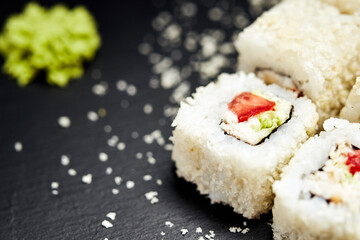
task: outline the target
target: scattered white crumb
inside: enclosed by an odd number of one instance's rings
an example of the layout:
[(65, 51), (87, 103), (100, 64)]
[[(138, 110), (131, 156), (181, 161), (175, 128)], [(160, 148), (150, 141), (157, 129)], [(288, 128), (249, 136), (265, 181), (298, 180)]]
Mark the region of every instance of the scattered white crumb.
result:
[(139, 152), (137, 153), (136, 154), (136, 158), (138, 159), (142, 159), (143, 158), (143, 154)]
[(136, 95), (137, 91), (136, 87), (133, 85), (128, 85), (127, 89), (126, 87), (126, 92), (129, 96), (133, 96)]
[(239, 227), (232, 226), (234, 227), (230, 227), (229, 230), (231, 233), (235, 233), (240, 232), (243, 230)]
[(115, 195), (119, 194), (119, 190), (115, 188), (113, 188), (112, 191), (113, 194)]
[(108, 84), (104, 81), (103, 81), (99, 83), (94, 85), (92, 89), (92, 92), (96, 95), (100, 96), (104, 96), (107, 93), (108, 89)]
[(102, 222), (102, 226), (108, 229), (109, 228), (113, 227), (113, 224), (107, 220), (103, 220)]
[(134, 131), (131, 133), (131, 137), (134, 139), (137, 139), (139, 135), (140, 134), (136, 131)]
[(58, 195), (59, 194), (58, 190), (55, 190), (55, 189), (50, 192), (54, 195)]
[(247, 222), (245, 220), (243, 223), (243, 226), (247, 226)]
[(69, 165), (70, 161), (69, 157), (66, 155), (61, 155), (61, 162), (60, 160), (61, 164), (61, 165), (65, 166)]
[(65, 116), (62, 116), (58, 118), (58, 123), (61, 127), (66, 128), (70, 127), (71, 125), (71, 121), (69, 117)]
[(104, 238), (104, 240), (110, 240), (108, 238)]
[(208, 13), (208, 18), (212, 21), (220, 21), (224, 14), (224, 12), (221, 8), (215, 7), (213, 8), (211, 8)]
[(89, 111), (87, 114), (87, 118), (91, 121), (95, 122), (96, 121), (100, 118), (99, 117), (97, 113), (93, 111)]
[(150, 191), (150, 192), (145, 193), (145, 196), (147, 200), (149, 200), (153, 199), (153, 198), (158, 196), (158, 192), (154, 191)]
[(173, 62), (170, 57), (164, 57), (161, 61), (154, 65), (152, 71), (156, 74), (160, 74), (166, 71), (167, 70), (172, 66)]
[(162, 235), (160, 236), (165, 236), (167, 234), (164, 232), (159, 233)]
[(112, 147), (115, 147), (119, 140), (119, 138), (115, 135), (114, 135), (109, 139), (107, 140), (107, 144)]
[(151, 204), (155, 204), (159, 202), (159, 199), (157, 197), (153, 197), (150, 201)]
[(129, 181), (126, 182), (126, 186), (129, 190), (130, 189), (134, 188), (135, 184), (134, 182), (129, 180)]
[(179, 103), (184, 100), (188, 95), (189, 97), (190, 91), (190, 83), (187, 81), (183, 81), (183, 82), (179, 84), (173, 92), (170, 97), (170, 101), (173, 103), (181, 104)]
[(116, 184), (116, 185), (120, 185), (122, 181), (122, 178), (120, 176), (116, 176), (114, 179), (114, 180)]
[(106, 133), (110, 133), (112, 131), (112, 127), (110, 125), (106, 125), (104, 128), (104, 130)]
[(174, 224), (172, 222), (168, 221), (166, 221), (165, 224), (166, 226), (170, 227), (170, 228), (174, 226)]
[(124, 80), (118, 80), (116, 84), (116, 88), (120, 91), (125, 91), (127, 87), (127, 82)]
[(173, 145), (171, 144), (165, 144), (164, 149), (164, 150), (168, 151), (172, 151), (173, 147)]
[(153, 157), (148, 157), (147, 161), (152, 165), (154, 165), (156, 163), (156, 159)]
[(121, 107), (124, 108), (128, 108), (130, 104), (128, 100), (124, 99), (123, 98), (120, 102)]
[(148, 157), (152, 157), (153, 155), (153, 153), (151, 152), (147, 152), (146, 155)]
[(151, 78), (149, 82), (149, 84), (150, 88), (157, 89), (159, 87), (160, 83), (160, 81), (156, 78)]
[(98, 69), (93, 69), (91, 72), (91, 77), (95, 80), (97, 80), (101, 78), (102, 74), (100, 70)]
[(107, 217), (114, 221), (116, 217), (116, 213), (114, 212), (110, 212), (106, 214), (106, 218)]
[(196, 233), (202, 233), (202, 228), (201, 227), (197, 227), (196, 229)]
[(156, 182), (157, 185), (160, 186), (162, 185), (162, 180), (161, 179), (157, 179)]
[(117, 149), (121, 151), (125, 149), (126, 148), (126, 144), (123, 142), (119, 142), (117, 145)]
[(23, 148), (23, 146), (21, 142), (17, 141), (16, 143), (15, 141), (14, 148), (16, 152), (21, 152)]
[(182, 229), (180, 230), (182, 235), (186, 235), (188, 232), (188, 230), (186, 229)]
[(111, 175), (113, 171), (114, 170), (110, 167), (107, 167), (105, 171), (105, 172), (107, 175)]
[(197, 239), (200, 240), (205, 240), (203, 236), (201, 236)]
[(106, 153), (102, 152), (100, 152), (99, 155), (99, 160), (102, 162), (106, 162), (108, 159), (108, 155)]
[(169, 25), (164, 31), (163, 33), (163, 37), (168, 40), (172, 42), (176, 42), (180, 40), (182, 29), (180, 25), (174, 23), (174, 24)]
[(86, 184), (91, 184), (92, 182), (92, 174), (86, 174), (88, 175), (84, 175), (82, 178), (82, 182)]
[(51, 185), (52, 190), (53, 189), (57, 189), (59, 187), (59, 183), (57, 182), (52, 182)]
[(152, 180), (152, 176), (150, 175), (144, 175), (143, 178), (144, 181), (148, 181)]
[(145, 104), (143, 108), (144, 113), (147, 114), (151, 114), (153, 110), (153, 108), (151, 104)]
[(245, 234), (251, 230), (248, 228), (246, 228), (242, 230), (241, 233), (244, 234)]
[(180, 10), (183, 16), (188, 17), (192, 17), (196, 15), (197, 11), (197, 5), (193, 4), (195, 3), (187, 2), (186, 2), (181, 6)]
[(152, 48), (150, 44), (148, 43), (141, 43), (138, 47), (138, 49), (139, 53), (143, 55), (147, 55), (151, 53), (150, 52), (152, 51)]
[(170, 68), (165, 71), (161, 73), (161, 86), (165, 89), (169, 89), (174, 87), (181, 82), (181, 79), (180, 72), (177, 68), (173, 67)]
[(71, 176), (76, 176), (77, 174), (76, 170), (71, 168), (69, 169), (68, 170), (68, 174)]
[(209, 230), (209, 234), (210, 233), (209, 235), (212, 239), (215, 235), (215, 234), (213, 230)]

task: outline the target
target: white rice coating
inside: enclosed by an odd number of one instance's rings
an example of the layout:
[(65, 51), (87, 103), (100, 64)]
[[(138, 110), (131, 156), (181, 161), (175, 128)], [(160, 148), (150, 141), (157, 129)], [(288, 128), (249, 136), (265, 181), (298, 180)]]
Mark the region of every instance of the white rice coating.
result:
[(302, 146), (292, 159), (289, 165), (285, 167), (280, 181), (274, 183), (273, 189), (276, 196), (275, 198), (273, 212), (273, 223), (274, 239), (302, 239), (306, 240), (317, 239), (360, 239), (360, 213), (356, 211), (351, 211), (345, 206), (341, 204), (326, 203), (326, 201), (319, 198), (304, 199), (300, 199), (301, 191), (304, 185), (304, 178), (320, 169), (328, 159), (330, 150), (337, 142), (347, 140), (356, 146), (360, 145), (360, 124), (352, 124), (347, 121), (340, 119), (330, 119), (324, 122), (324, 127), (327, 131), (321, 132), (319, 136), (312, 137)]
[(346, 11), (338, 6), (353, 8), (359, 5), (358, 0), (347, 0), (343, 1), (337, 0), (288, 0), (282, 2), (261, 16), (238, 36), (235, 45), (240, 54), (239, 61), (239, 68), (246, 72), (252, 72), (259, 68), (271, 69), (277, 72), (288, 75), (293, 79), (303, 93), (311, 99), (316, 104), (320, 117), (319, 126), (321, 126), (324, 120), (332, 116), (338, 116), (339, 112), (343, 107), (360, 68), (360, 14), (341, 14)]
[[(271, 208), (273, 202), (272, 183), (278, 178), (282, 168), (292, 156), (295, 150), (315, 132), (318, 118), (314, 104), (306, 98), (296, 98), (296, 94), (288, 90), (283, 89), (275, 85), (266, 85), (252, 73), (248, 75), (242, 72), (236, 74), (222, 74), (216, 83), (211, 83), (205, 87), (199, 87), (193, 97), (189, 97), (182, 103), (177, 116), (173, 123), (174, 129), (172, 139), (174, 146), (171, 158), (175, 161), (178, 176), (183, 177), (188, 181), (195, 183), (200, 193), (208, 195), (212, 203), (222, 202), (233, 207), (235, 212), (243, 214), (246, 218), (257, 218), (260, 214), (265, 213)], [(254, 90), (268, 91), (292, 103), (294, 107), (291, 119), (281, 126), (262, 143), (255, 146), (250, 145), (225, 134), (219, 126), (223, 112), (229, 102), (239, 93)]]

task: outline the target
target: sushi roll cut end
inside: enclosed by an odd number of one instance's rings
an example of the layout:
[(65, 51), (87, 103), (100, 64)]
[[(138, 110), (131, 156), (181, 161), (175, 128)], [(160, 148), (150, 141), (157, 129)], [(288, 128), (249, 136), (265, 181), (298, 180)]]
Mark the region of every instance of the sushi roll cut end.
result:
[(250, 92), (243, 92), (234, 97), (234, 98), (229, 104), (223, 115), (220, 126), (227, 134), (252, 145), (255, 145), (259, 143), (273, 132), (277, 128), (287, 121), (291, 117), (292, 104), (286, 100), (276, 97), (275, 95), (258, 90)]

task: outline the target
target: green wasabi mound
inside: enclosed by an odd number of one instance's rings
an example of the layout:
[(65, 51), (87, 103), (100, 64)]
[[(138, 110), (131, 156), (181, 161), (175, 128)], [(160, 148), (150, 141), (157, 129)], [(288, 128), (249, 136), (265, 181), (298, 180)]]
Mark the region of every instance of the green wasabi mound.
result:
[(82, 77), (83, 71), (82, 62), (85, 60), (91, 60), (94, 56), (101, 43), (100, 37), (97, 31), (96, 24), (92, 16), (85, 8), (80, 6), (70, 10), (65, 6), (61, 5), (56, 5), (50, 9), (46, 9), (35, 3), (29, 3), (21, 14), (14, 15), (9, 17), (5, 23), (3, 31), (0, 35), (0, 54), (4, 56), (5, 60), (3, 67), (3, 71), (16, 79), (19, 86), (25, 86), (31, 82), (40, 71), (45, 71), (48, 84), (65, 87), (70, 79)]

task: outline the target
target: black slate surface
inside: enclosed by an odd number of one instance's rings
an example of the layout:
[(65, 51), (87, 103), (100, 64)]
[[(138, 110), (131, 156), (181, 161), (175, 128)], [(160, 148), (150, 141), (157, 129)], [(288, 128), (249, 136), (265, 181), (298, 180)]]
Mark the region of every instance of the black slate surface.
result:
[[(78, 81), (72, 81), (66, 89), (47, 86), (42, 76), (25, 88), (18, 87), (15, 82), (1, 72), (0, 77), (0, 239), (197, 239), (208, 234), (211, 229), (215, 232), (215, 239), (272, 239), (270, 214), (262, 216), (261, 220), (248, 220), (233, 212), (231, 208), (223, 205), (211, 205), (209, 200), (197, 192), (195, 186), (176, 177), (174, 165), (170, 157), (171, 153), (155, 143), (148, 145), (141, 138), (158, 128), (168, 143), (171, 132), (171, 119), (163, 116), (163, 107), (168, 104), (171, 91), (162, 89), (151, 89), (148, 84), (151, 74), (151, 66), (146, 58), (138, 53), (138, 47), (146, 34), (157, 35), (151, 26), (151, 22), (158, 13), (165, 10), (173, 13), (175, 5), (182, 1), (167, 2), (163, 0), (148, 1), (64, 1), (70, 6), (84, 4), (92, 13), (97, 20), (102, 38), (102, 46), (93, 62), (87, 64), (84, 76)], [(3, 25), (6, 17), (12, 13), (19, 12), (26, 2), (9, 1), (1, 5), (0, 12), (0, 24)], [(134, 97), (118, 91), (115, 86), (118, 79), (123, 79), (137, 87), (137, 93)], [(110, 90), (104, 97), (92, 94), (92, 87), (101, 81), (107, 81)], [(94, 123), (87, 119), (87, 111), (96, 111), (100, 108), (106, 109), (107, 115)], [(108, 145), (107, 140), (116, 134), (122, 142), (126, 142), (126, 148), (122, 151)], [(246, 234), (230, 233), (228, 229), (232, 226), (243, 227), (243, 220), (251, 230)], [(159, 203), (152, 205), (143, 195), (150, 191), (158, 191)], [(58, 118), (63, 115), (68, 116), (72, 122), (71, 127), (66, 129), (59, 127)], [(192, 26), (197, 29), (207, 28), (209, 24), (203, 17)], [(70, 166), (60, 165), (60, 157), (63, 153), (70, 156)], [(94, 176), (91, 184), (82, 184), (81, 177), (89, 173)], [(59, 195), (53, 195), (50, 190), (53, 181), (59, 182)], [(144, 114), (143, 107), (146, 103), (151, 103), (154, 109), (150, 115)], [(146, 160), (146, 152), (152, 152), (157, 164), (151, 165)], [(106, 162), (99, 161), (98, 152), (106, 152), (110, 159)], [(19, 152), (14, 151), (14, 144), (17, 140), (23, 143), (23, 150)], [(101, 224), (106, 219), (113, 223), (113, 228), (106, 229)], [(248, 4), (244, 0), (232, 3), (242, 7), (247, 11)], [(101, 79), (93, 79), (91, 72), (101, 70)], [(116, 218), (113, 222), (105, 216), (109, 212), (116, 212)], [(129, 180), (135, 181), (134, 189), (127, 189), (125, 183)], [(114, 176), (121, 176), (123, 181), (119, 187), (114, 182)], [(77, 171), (77, 176), (69, 176), (67, 171), (70, 167)], [(147, 182), (142, 179), (145, 174), (150, 174), (154, 179)], [(192, 80), (192, 90), (199, 85), (195, 75)], [(129, 102), (129, 108), (123, 108), (120, 102), (125, 99)], [(104, 128), (107, 124), (112, 127), (112, 133), (105, 133)], [(54, 5), (54, 1), (39, 1), (46, 6)], [(111, 167), (114, 171), (109, 175), (105, 174), (106, 167)], [(190, 232), (183, 237), (180, 231), (184, 227)], [(203, 234), (194, 232), (197, 227), (202, 227)], [(115, 195), (110, 191), (114, 188), (119, 189), (119, 194)], [(171, 228), (165, 225), (166, 220), (175, 224)], [(141, 159), (135, 157), (138, 151), (145, 156)], [(138, 131), (139, 137), (135, 139), (130, 134)], [(161, 179), (163, 183), (160, 187), (155, 179)], [(215, 1), (207, 1), (211, 5)], [(161, 231), (167, 235), (161, 236)]]

